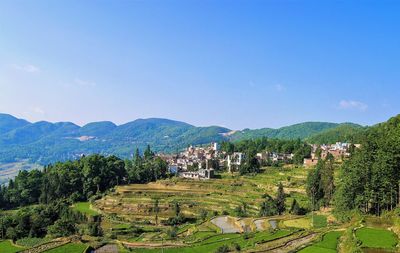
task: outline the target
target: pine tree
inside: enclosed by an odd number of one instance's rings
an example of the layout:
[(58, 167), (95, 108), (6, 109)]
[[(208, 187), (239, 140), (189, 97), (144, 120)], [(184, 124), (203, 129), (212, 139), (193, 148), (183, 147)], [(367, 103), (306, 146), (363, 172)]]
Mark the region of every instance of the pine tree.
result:
[(283, 214), (285, 210), (285, 195), (282, 183), (279, 183), (277, 195), (276, 201), (277, 209), (279, 215)]

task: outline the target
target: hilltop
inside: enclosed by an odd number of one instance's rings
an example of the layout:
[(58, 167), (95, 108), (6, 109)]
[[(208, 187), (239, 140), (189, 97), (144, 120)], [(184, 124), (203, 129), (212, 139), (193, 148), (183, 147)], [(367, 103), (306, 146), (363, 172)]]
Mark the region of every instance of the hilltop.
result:
[[(88, 123), (82, 127), (70, 122), (60, 122), (54, 123), (43, 121), (32, 123), (7, 114), (0, 114), (0, 163), (10, 163), (23, 160), (44, 165), (52, 162), (78, 158), (82, 155), (97, 153), (107, 155), (116, 155), (123, 158), (130, 157), (136, 148), (142, 150), (149, 144), (157, 152), (173, 153), (190, 145), (200, 145), (212, 142), (231, 141), (263, 137), (285, 139), (306, 139), (318, 134), (323, 134), (327, 131), (341, 131), (342, 124), (322, 122), (307, 122), (275, 129), (270, 128), (254, 129), (247, 129), (236, 131), (218, 126), (199, 127), (183, 122), (173, 120), (157, 118), (139, 119), (120, 125), (107, 121)], [(347, 141), (340, 134), (329, 140), (340, 141)], [(356, 129), (362, 126), (352, 124)]]

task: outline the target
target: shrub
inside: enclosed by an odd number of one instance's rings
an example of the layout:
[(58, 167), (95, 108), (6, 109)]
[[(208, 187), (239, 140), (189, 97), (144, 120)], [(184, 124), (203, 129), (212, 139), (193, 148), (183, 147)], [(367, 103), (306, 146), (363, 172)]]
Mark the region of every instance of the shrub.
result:
[(216, 253), (225, 253), (229, 252), (229, 247), (227, 245), (223, 245), (218, 248), (217, 249), (215, 252)]

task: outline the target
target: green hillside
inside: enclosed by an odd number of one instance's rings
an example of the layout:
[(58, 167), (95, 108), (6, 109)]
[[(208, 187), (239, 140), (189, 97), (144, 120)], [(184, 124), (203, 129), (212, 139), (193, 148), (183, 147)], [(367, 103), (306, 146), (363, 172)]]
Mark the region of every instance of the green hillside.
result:
[(139, 119), (119, 126), (107, 121), (90, 123), (82, 127), (69, 122), (52, 123), (43, 121), (34, 123), (30, 123), (24, 120), (18, 119), (10, 115), (0, 114), (0, 164), (17, 162), (22, 160), (43, 165), (57, 161), (64, 161), (70, 159), (76, 159), (82, 155), (97, 153), (107, 155), (116, 155), (123, 158), (130, 157), (136, 148), (142, 150), (149, 144), (157, 152), (164, 152), (168, 153), (183, 149), (189, 145), (199, 145), (230, 140), (254, 139), (261, 137), (284, 139), (304, 139), (319, 133), (342, 126), (340, 124), (321, 122), (308, 122), (276, 129), (266, 128), (252, 130), (248, 129), (237, 131), (232, 134), (230, 129), (218, 126), (198, 127), (182, 122), (166, 119), (153, 118), (147, 119)]
[(367, 128), (356, 124), (348, 123), (343, 123), (333, 128), (327, 129), (319, 133), (315, 134), (310, 137), (306, 139), (309, 143), (322, 144), (332, 144), (338, 142), (338, 141), (343, 142), (359, 143), (361, 138), (362, 134)]
[(340, 125), (336, 123), (318, 122), (306, 122), (297, 124), (276, 129), (268, 128), (256, 129), (252, 130), (250, 129), (246, 129), (237, 132), (231, 136), (233, 140), (250, 139), (254, 139), (262, 137), (265, 137), (281, 139), (303, 139), (320, 132), (325, 130), (334, 128)]

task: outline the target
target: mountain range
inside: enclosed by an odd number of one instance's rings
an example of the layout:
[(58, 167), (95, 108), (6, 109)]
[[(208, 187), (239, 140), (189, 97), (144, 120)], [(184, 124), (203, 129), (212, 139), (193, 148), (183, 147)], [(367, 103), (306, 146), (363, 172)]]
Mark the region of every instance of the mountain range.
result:
[(32, 123), (8, 114), (0, 114), (0, 163), (9, 163), (24, 160), (34, 163), (43, 165), (54, 162), (77, 158), (83, 154), (99, 153), (106, 155), (116, 155), (120, 157), (130, 157), (136, 148), (142, 150), (149, 144), (154, 151), (168, 153), (175, 152), (188, 146), (206, 144), (211, 142), (232, 141), (265, 137), (271, 138), (313, 140), (313, 142), (320, 142), (320, 140), (331, 142), (349, 140), (354, 133), (365, 129), (360, 125), (348, 123), (307, 122), (275, 129), (270, 128), (254, 129), (247, 129), (236, 131), (219, 126), (197, 127), (183, 122), (159, 118), (139, 119), (120, 125), (107, 121), (89, 123), (82, 127), (70, 122), (60, 122), (54, 123), (43, 121)]

